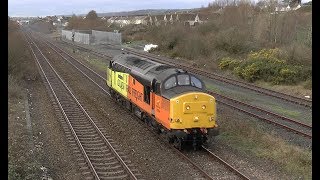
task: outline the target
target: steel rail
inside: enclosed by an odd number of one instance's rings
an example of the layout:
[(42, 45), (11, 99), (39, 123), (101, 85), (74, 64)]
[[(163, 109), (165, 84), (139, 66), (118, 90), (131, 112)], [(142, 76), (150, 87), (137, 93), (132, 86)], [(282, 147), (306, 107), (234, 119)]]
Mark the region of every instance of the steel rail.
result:
[[(122, 165), (132, 179), (137, 179), (133, 172), (130, 169), (117, 152), (108, 140), (96, 125), (92, 119), (88, 114), (74, 95), (70, 90), (62, 79), (54, 69), (47, 59), (43, 54), (38, 46), (33, 42), (33, 44), (34, 44), (45, 59), (56, 75), (74, 99), (81, 109), (83, 111), (90, 121), (90, 122), (94, 127), (101, 137), (103, 137), (104, 141), (109, 147), (112, 151), (112, 152), (116, 157), (118, 160)], [(86, 154), (86, 159), (87, 157), (90, 162), (90, 160)], [(82, 146), (81, 146), (83, 150), (84, 150)], [(80, 141), (79, 142), (81, 145)], [(49, 84), (49, 81), (48, 82)], [(61, 104), (60, 105), (61, 107)], [(93, 169), (93, 166), (92, 167)]]
[(75, 137), (76, 142), (78, 145), (81, 151), (84, 156), (86, 161), (89, 166), (89, 167), (93, 173), (94, 177), (99, 180), (100, 179), (89, 158), (80, 141), (76, 133), (71, 124), (69, 119), (66, 114), (55, 92), (53, 89), (51, 84), (47, 77), (47, 76), (42, 67), (30, 44), (29, 43), (30, 48), (35, 59), (37, 63), (37, 64), (41, 71), (48, 84), (53, 95), (64, 117), (68, 125), (71, 132), (72, 132), (74, 139)]
[(224, 101), (216, 100), (219, 102), (233, 108), (250, 115), (257, 118), (268, 122), (281, 127), (288, 130), (296, 133), (303, 136), (311, 139), (312, 137), (312, 135), (311, 134), (307, 134), (298, 130), (292, 128), (286, 125), (284, 125), (280, 123), (273, 121), (258, 115), (248, 111), (240, 108), (236, 106), (223, 102)]
[[(237, 86), (238, 86), (255, 91), (259, 93), (260, 93), (274, 97), (290, 102), (312, 108), (312, 100), (302, 98), (280, 92), (279, 92), (269, 89), (245, 82), (237, 80), (222, 76), (221, 75), (197, 68), (172, 61), (172, 60), (165, 58), (161, 58), (156, 56), (152, 54), (148, 54), (148, 56), (146, 53), (138, 52), (135, 50), (130, 49), (126, 48), (124, 51), (140, 56), (144, 57), (149, 58), (158, 62), (162, 62), (162, 64), (164, 60), (166, 62), (174, 65), (181, 68), (191, 70), (191, 72), (220, 81)], [(289, 98), (293, 98), (294, 99), (289, 99)]]
[[(173, 150), (187, 161), (195, 168), (202, 173), (205, 178), (213, 180), (215, 178), (213, 178), (209, 175), (200, 167), (194, 162), (189, 158), (181, 152), (175, 148), (171, 146), (170, 146)], [(244, 175), (234, 168), (233, 168), (231, 172), (235, 173), (238, 176), (244, 179), (250, 179), (248, 178)], [(224, 162), (221, 158), (217, 159), (225, 166), (226, 166), (225, 161)], [(86, 68), (91, 69), (89, 70), (93, 71), (92, 69), (87, 66), (86, 66), (82, 63), (78, 63), (84, 66)], [(104, 88), (103, 88), (96, 83), (95, 83), (99, 88), (105, 92)], [(152, 133), (156, 134), (151, 129), (147, 127)], [(69, 56), (73, 59), (77, 61), (79, 61), (71, 56)], [(104, 80), (106, 79), (101, 76), (98, 76)], [(62, 52), (68, 54), (68, 53), (62, 50)], [(229, 164), (228, 168), (229, 170), (231, 166)], [(80, 70), (80, 72), (84, 74), (84, 72)], [(56, 51), (54, 52), (58, 53), (60, 52)], [(61, 55), (61, 57), (65, 57), (63, 56)], [(91, 77), (90, 80), (92, 80), (93, 81)], [(58, 48), (57, 46), (54, 47)], [(78, 68), (77, 68), (78, 70), (80, 69)], [(95, 73), (93, 74), (98, 74), (96, 73)], [(88, 77), (87, 74), (86, 77)]]
[[(127, 48), (123, 48), (120, 50), (143, 57), (150, 58), (155, 61), (162, 63), (164, 61), (168, 64), (174, 65), (185, 69), (189, 69), (193, 70), (194, 73), (217, 80), (223, 82), (248, 89), (252, 90), (256, 92), (271, 96), (277, 98), (293, 103), (311, 108), (312, 106), (312, 100), (294, 96), (289, 94), (287, 94), (269, 89), (252, 84), (242, 81), (236, 80), (231, 78), (225, 77), (221, 75), (204, 70), (190, 66), (181, 64), (182, 63), (177, 63), (167, 58), (159, 57), (153, 54), (148, 54), (140, 52), (137, 51), (132, 49)], [(90, 49), (90, 51), (99, 55), (106, 56), (105, 54)], [(89, 50), (88, 49), (79, 45), (73, 44), (73, 45), (83, 49)], [(71, 44), (69, 42), (62, 40), (63, 42)], [(288, 99), (287, 97), (295, 99), (296, 100)], [(109, 46), (113, 46), (115, 45), (107, 44)], [(303, 101), (305, 102), (300, 102)]]
[(239, 171), (231, 165), (218, 156), (202, 145), (201, 147), (209, 154), (210, 154), (210, 156), (215, 158), (216, 159), (224, 165), (230, 170), (236, 174), (243, 179), (250, 180), (250, 178), (249, 178), (245, 175)]
[[(255, 106), (239, 101), (226, 96), (221, 95), (217, 93), (210, 91), (208, 91), (209, 94), (221, 97), (221, 99), (228, 99), (238, 104), (241, 104), (248, 107), (255, 109), (264, 113), (273, 115), (274, 117), (282, 119), (282, 120), (286, 121), (303, 126), (308, 128), (312, 128), (312, 126), (305, 124), (296, 120), (291, 119), (266, 110), (264, 110), (256, 106)], [(312, 138), (312, 136), (311, 134), (307, 134), (301, 131), (294, 129), (290, 127), (274, 121), (263, 117), (256, 114), (240, 108), (232, 105), (228, 103), (222, 102), (222, 100), (217, 99), (217, 101), (222, 103), (239, 111), (250, 115), (259, 119), (262, 120), (266, 121), (275, 125), (283, 128), (293, 132), (299, 135), (301, 135), (308, 138)], [(72, 57), (72, 58), (80, 63), (80, 62), (70, 55), (68, 56)], [(100, 76), (104, 80), (106, 79)], [(67, 54), (69, 54), (65, 52), (66, 51), (63, 51)], [(89, 70), (93, 71), (92, 69)]]

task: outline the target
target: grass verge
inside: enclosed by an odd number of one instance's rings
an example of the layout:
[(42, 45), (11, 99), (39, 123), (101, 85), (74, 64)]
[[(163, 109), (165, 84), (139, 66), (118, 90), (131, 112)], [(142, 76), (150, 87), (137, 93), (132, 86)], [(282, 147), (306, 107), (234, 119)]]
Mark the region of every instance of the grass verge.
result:
[(221, 134), (217, 137), (225, 143), (245, 154), (250, 154), (259, 158), (270, 160), (276, 164), (280, 167), (282, 171), (295, 177), (305, 179), (311, 179), (312, 175), (312, 151), (310, 150), (299, 147), (289, 144), (282, 139), (274, 136), (268, 132), (264, 131), (262, 127), (255, 122), (245, 119), (229, 119), (222, 116), (220, 122)]
[(26, 124), (25, 102), (27, 98), (24, 91), (25, 80), (36, 79), (36, 73), (30, 66), (31, 56), (28, 52), (27, 46), (17, 25), (15, 22), (9, 20), (8, 23), (8, 91), (8, 179), (12, 180), (29, 179), (40, 179), (41, 174), (39, 162), (35, 153), (30, 146), (29, 142), (34, 140), (30, 136)]

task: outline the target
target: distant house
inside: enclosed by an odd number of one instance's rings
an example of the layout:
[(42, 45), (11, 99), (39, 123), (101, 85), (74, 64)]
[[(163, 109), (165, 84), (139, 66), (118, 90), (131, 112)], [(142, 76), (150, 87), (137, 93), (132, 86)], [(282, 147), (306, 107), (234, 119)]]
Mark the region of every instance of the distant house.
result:
[(189, 20), (184, 21), (184, 24), (186, 25), (193, 26), (197, 26), (195, 25), (206, 23), (208, 20), (209, 19), (207, 15), (201, 14), (197, 14), (192, 16), (193, 18)]
[(133, 21), (133, 24), (138, 24), (147, 25), (148, 23), (148, 16), (134, 16), (131, 21)]
[(24, 25), (29, 24), (29, 20), (17, 20), (18, 24), (20, 25)]
[[(299, 9), (300, 7), (301, 9), (301, 5), (299, 3), (298, 5), (294, 7), (290, 7), (290, 5), (287, 5), (287, 6), (283, 4), (279, 4), (276, 8), (275, 6), (275, 13), (282, 13), (290, 11)], [(275, 14), (273, 13), (272, 13), (270, 14)]]
[(117, 24), (121, 27), (123, 27), (130, 24), (143, 25), (156, 25), (154, 26), (165, 25), (170, 24), (181, 23), (185, 25), (193, 26), (207, 22), (208, 18), (208, 17), (202, 14), (188, 13), (180, 13), (180, 14), (175, 12), (175, 13), (168, 14), (156, 15), (150, 16), (152, 15), (142, 16), (118, 16), (110, 17), (107, 21), (108, 25), (109, 23), (109, 27), (112, 24)]
[(138, 24), (136, 25), (140, 24), (147, 25), (148, 23), (148, 16), (123, 16), (125, 17), (119, 16), (121, 17), (112, 17), (107, 20), (108, 23), (111, 24), (117, 24), (121, 26), (119, 27), (121, 27), (131, 24)]
[(65, 23), (62, 23), (63, 28), (64, 27), (68, 26), (68, 22), (63, 22)]
[(205, 21), (200, 20), (200, 16), (196, 14), (192, 13), (179, 13), (181, 14), (175, 13), (171, 13), (173, 14), (168, 14), (151, 16), (152, 23), (151, 24), (156, 26), (163, 25), (179, 23), (182, 23), (186, 25), (193, 25), (202, 23)]

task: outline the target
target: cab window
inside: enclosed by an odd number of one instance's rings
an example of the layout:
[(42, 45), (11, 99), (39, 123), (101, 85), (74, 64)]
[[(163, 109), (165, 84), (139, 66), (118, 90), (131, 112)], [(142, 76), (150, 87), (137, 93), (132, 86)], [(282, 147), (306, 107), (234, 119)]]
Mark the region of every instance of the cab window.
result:
[(179, 75), (177, 76), (178, 80), (178, 85), (190, 85), (190, 80), (189, 75)]
[(165, 82), (164, 87), (165, 85), (165, 89), (169, 89), (177, 85), (176, 82), (176, 77), (174, 76), (170, 78)]
[(193, 76), (191, 76), (191, 85), (196, 87), (202, 89), (202, 85), (201, 81), (197, 78)]

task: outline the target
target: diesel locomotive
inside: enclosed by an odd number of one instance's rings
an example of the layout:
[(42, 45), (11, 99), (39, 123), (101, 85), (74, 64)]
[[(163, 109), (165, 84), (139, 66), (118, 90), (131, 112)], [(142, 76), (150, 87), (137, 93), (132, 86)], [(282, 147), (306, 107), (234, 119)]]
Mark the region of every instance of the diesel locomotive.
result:
[(159, 133), (163, 133), (174, 146), (180, 150), (189, 143), (193, 148), (197, 148), (206, 142), (209, 135), (214, 136), (218, 135), (218, 126), (216, 123), (216, 101), (214, 97), (206, 93), (205, 85), (201, 79), (194, 75), (183, 70), (167, 65), (155, 62), (148, 59), (129, 54), (122, 54), (115, 57), (111, 60), (107, 69), (107, 79), (106, 83), (109, 88), (111, 96), (149, 125)]

